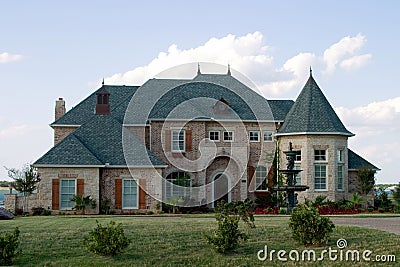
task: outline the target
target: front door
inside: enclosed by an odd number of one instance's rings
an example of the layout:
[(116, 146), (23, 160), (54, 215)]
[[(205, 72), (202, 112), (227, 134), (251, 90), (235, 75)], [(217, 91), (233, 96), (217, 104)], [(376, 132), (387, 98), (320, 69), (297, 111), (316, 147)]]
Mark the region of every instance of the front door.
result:
[(213, 195), (213, 201), (214, 199), (213, 206), (215, 207), (219, 201), (224, 200), (226, 203), (230, 202), (231, 198), (229, 184), (229, 178), (226, 174), (222, 173), (219, 173), (221, 174), (217, 174), (214, 178)]

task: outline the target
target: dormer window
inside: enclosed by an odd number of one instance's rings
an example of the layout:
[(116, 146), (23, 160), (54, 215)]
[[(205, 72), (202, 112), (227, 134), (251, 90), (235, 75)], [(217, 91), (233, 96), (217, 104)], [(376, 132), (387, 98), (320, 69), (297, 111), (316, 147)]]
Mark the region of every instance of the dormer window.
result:
[(97, 104), (109, 104), (109, 95), (107, 94), (101, 94), (97, 95)]
[(221, 99), (217, 101), (213, 108), (215, 116), (216, 115), (226, 115), (230, 114), (230, 110), (229, 103), (223, 98), (221, 98)]
[(96, 110), (96, 114), (101, 115), (106, 115), (110, 113), (110, 108), (109, 99), (110, 95), (108, 91), (104, 88), (104, 84), (103, 87), (96, 93), (97, 97)]

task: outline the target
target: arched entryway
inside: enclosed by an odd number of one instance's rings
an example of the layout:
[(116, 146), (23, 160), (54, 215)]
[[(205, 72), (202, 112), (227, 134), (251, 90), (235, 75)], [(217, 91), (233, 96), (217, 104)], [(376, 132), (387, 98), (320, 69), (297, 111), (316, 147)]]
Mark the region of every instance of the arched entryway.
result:
[(215, 207), (219, 201), (231, 202), (231, 197), (232, 199), (231, 192), (231, 180), (229, 176), (225, 173), (221, 172), (214, 175), (213, 180), (212, 195), (213, 199), (212, 206)]

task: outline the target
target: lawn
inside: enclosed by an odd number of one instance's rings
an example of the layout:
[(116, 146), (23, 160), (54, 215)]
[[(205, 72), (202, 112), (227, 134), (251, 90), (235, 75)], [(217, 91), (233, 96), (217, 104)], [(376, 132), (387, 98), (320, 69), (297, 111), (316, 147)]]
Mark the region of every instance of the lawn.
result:
[[(222, 255), (215, 253), (205, 241), (201, 234), (210, 232), (217, 227), (213, 218), (193, 217), (150, 217), (146, 216), (130, 217), (115, 216), (109, 217), (49, 216), (51, 217), (20, 217), (7, 221), (0, 221), (0, 231), (11, 231), (17, 226), (21, 231), (21, 244), (22, 254), (13, 260), (15, 265), (58, 266), (262, 266), (283, 266), (282, 262), (278, 260), (261, 262), (257, 258), (257, 252), (268, 245), (268, 249), (283, 250), (289, 251), (295, 249), (301, 252), (305, 248), (294, 241), (287, 225), (287, 218), (281, 217), (267, 216), (256, 218), (256, 229), (249, 229), (243, 224), (239, 225), (249, 234), (249, 240), (241, 245), (237, 251), (229, 255)], [(346, 238), (348, 245), (347, 249), (372, 250), (372, 255), (383, 254), (391, 254), (396, 255), (397, 265), (400, 260), (400, 236), (384, 232), (353, 227), (336, 226), (328, 246), (315, 249), (320, 252), (329, 247), (337, 249), (336, 240), (340, 238)], [(82, 247), (80, 243), (84, 235), (96, 226), (96, 219), (102, 224), (106, 224), (111, 220), (123, 223), (125, 232), (133, 241), (125, 253), (114, 258), (104, 257), (92, 254)], [(326, 257), (324, 262), (301, 262), (300, 266), (367, 266), (366, 262), (332, 262)], [(396, 266), (395, 263), (375, 264), (375, 266)], [(284, 266), (295, 266), (294, 262), (289, 261)]]

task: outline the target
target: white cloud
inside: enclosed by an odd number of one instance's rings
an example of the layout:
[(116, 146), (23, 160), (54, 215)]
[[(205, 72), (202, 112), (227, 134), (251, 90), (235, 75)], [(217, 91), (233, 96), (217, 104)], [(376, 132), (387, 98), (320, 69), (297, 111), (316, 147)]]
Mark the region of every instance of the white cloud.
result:
[(340, 67), (347, 70), (351, 70), (360, 68), (368, 63), (372, 57), (372, 55), (370, 54), (365, 54), (363, 55), (355, 56), (348, 59), (344, 60), (340, 63)]
[[(294, 88), (298, 89), (304, 82), (304, 77), (308, 76), (308, 69), (310, 65), (317, 69), (326, 69), (325, 73), (332, 74), (338, 66), (348, 70), (362, 67), (371, 59), (371, 54), (358, 55), (356, 52), (364, 46), (366, 39), (361, 33), (354, 37), (344, 37), (338, 42), (328, 47), (322, 55), (305, 52), (300, 52), (295, 56), (286, 60), (282, 66), (276, 66), (271, 49), (265, 44), (263, 35), (259, 31), (241, 36), (230, 34), (221, 38), (212, 38), (198, 47), (187, 49), (180, 49), (177, 44), (171, 45), (166, 52), (160, 52), (148, 65), (135, 68), (124, 73), (117, 73), (105, 79), (106, 84), (142, 84), (147, 80), (155, 76), (160, 77), (159, 73), (165, 70), (181, 64), (196, 62), (210, 62), (226, 66), (229, 62), (233, 69), (245, 74), (256, 84), (263, 94), (270, 96), (277, 96), (285, 94)], [(195, 68), (184, 71), (180, 69), (180, 73), (174, 73), (175, 77), (167, 76), (171, 78), (192, 78), (195, 74)], [(208, 70), (202, 68), (203, 73)]]
[(0, 138), (6, 138), (16, 136), (21, 136), (25, 134), (29, 129), (28, 125), (24, 124), (19, 124), (21, 125), (12, 125), (6, 128), (0, 130)]
[(0, 64), (3, 63), (7, 63), (21, 60), (23, 57), (22, 55), (14, 54), (10, 54), (6, 52), (0, 54)]
[(372, 103), (367, 105), (353, 108), (348, 108), (340, 107), (335, 109), (338, 115), (349, 130), (357, 135), (349, 139), (349, 146), (362, 156), (375, 165), (383, 170), (377, 174), (378, 182), (396, 183), (400, 178), (399, 176), (396, 177), (392, 175), (397, 173), (396, 166), (396, 162), (400, 162), (400, 154), (395, 152), (400, 150), (400, 144), (398, 140), (398, 134), (400, 131), (400, 97)]
[(355, 53), (363, 47), (366, 42), (366, 37), (361, 34), (356, 35), (358, 36), (352, 37), (348, 36), (343, 38), (338, 42), (332, 45), (327, 49), (325, 51), (323, 55), (323, 59), (326, 65), (326, 69), (325, 72), (329, 74), (333, 73), (336, 69), (336, 65), (346, 59), (346, 57), (354, 55)]
[(347, 125), (352, 125), (356, 127), (365, 127), (365, 126), (373, 128), (377, 131), (377, 127), (386, 126), (395, 126), (400, 127), (400, 97), (395, 98), (379, 102), (374, 102), (364, 106), (352, 108), (346, 108), (342, 107), (336, 108), (336, 111), (345, 123)]

